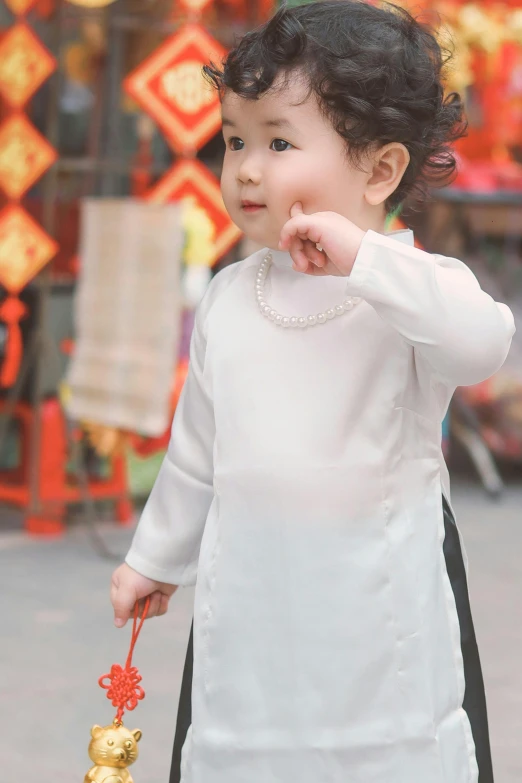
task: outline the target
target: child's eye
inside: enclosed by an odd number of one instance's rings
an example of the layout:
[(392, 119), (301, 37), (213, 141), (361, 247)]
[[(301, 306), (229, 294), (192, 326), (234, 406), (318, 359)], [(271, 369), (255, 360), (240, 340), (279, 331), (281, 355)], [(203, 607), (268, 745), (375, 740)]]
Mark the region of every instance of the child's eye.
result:
[(274, 139), (271, 143), (271, 149), (277, 152), (282, 152), (292, 148), (292, 145), (288, 142), (282, 139)]
[(228, 142), (228, 144), (229, 148), (233, 151), (238, 151), (242, 149), (244, 144), (244, 143), (240, 138), (236, 137), (231, 137)]

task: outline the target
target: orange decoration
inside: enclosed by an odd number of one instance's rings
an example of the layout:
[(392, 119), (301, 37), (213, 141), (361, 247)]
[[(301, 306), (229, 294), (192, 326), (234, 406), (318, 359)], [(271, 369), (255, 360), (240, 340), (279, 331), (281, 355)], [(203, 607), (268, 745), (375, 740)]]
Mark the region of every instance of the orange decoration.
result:
[(20, 199), (23, 195), (44, 173), (53, 163), (57, 157), (56, 151), (28, 120), (25, 115), (13, 115), (0, 126), (0, 185), (10, 199)]
[(0, 373), (0, 386), (5, 388), (13, 385), (17, 377), (23, 352), (23, 344), (21, 331), (19, 322), (26, 313), (27, 309), (23, 303), (16, 297), (12, 296), (8, 296), (2, 303), (0, 307), (0, 318), (8, 325), (8, 334), (5, 349), (5, 356)]
[(50, 17), (53, 13), (55, 9), (55, 0), (37, 0), (36, 11), (41, 18), (46, 18)]
[(22, 22), (12, 27), (0, 40), (0, 93), (4, 100), (13, 108), (17, 109), (22, 107), (56, 68), (56, 60), (43, 45), (29, 27)]
[(168, 39), (125, 80), (125, 90), (161, 127), (174, 148), (181, 154), (199, 149), (221, 128), (221, 118), (219, 96), (203, 77), (201, 70), (203, 65), (213, 61), (220, 63), (225, 54), (224, 48), (197, 24), (188, 24), (181, 27), (179, 31)]
[(90, 8), (100, 8), (109, 5), (116, 0), (69, 0), (70, 3), (74, 5)]
[(212, 265), (233, 246), (240, 238), (242, 234), (238, 227), (231, 220), (223, 203), (218, 179), (202, 164), (196, 160), (182, 160), (175, 165), (152, 189), (145, 198), (148, 202), (163, 203), (178, 201), (188, 198), (195, 200), (198, 206), (202, 208), (210, 218), (215, 227), (215, 252)]
[(26, 14), (35, 4), (37, 0), (5, 0), (5, 2), (8, 7), (14, 14), (18, 16)]
[(9, 205), (0, 214), (0, 283), (11, 293), (18, 293), (51, 259), (57, 251), (58, 245), (19, 205)]
[(192, 13), (196, 14), (200, 14), (206, 8), (211, 4), (212, 0), (181, 0), (181, 5), (187, 10)]

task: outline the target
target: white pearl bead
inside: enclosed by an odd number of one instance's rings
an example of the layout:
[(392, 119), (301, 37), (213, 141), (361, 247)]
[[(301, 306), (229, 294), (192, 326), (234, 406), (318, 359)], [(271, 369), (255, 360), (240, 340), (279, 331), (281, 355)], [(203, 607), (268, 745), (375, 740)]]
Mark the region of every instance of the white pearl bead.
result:
[(255, 292), (259, 307), (263, 315), (271, 320), (278, 326), (285, 328), (293, 328), (297, 327), (304, 328), (326, 323), (327, 320), (331, 320), (345, 313), (361, 300), (359, 297), (348, 296), (341, 305), (336, 306), (316, 315), (311, 315), (304, 317), (287, 317), (280, 314), (266, 303), (264, 295), (265, 282), (272, 263), (272, 259), (271, 254), (268, 254), (261, 264), (256, 275)]

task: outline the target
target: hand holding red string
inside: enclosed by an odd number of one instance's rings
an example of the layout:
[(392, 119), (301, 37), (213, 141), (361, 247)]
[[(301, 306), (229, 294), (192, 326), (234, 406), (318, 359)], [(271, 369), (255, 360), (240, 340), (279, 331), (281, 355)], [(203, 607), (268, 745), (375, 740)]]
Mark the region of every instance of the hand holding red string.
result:
[(145, 599), (149, 598), (150, 602), (147, 616), (150, 617), (163, 615), (167, 612), (169, 601), (177, 586), (153, 580), (141, 575), (124, 562), (113, 572), (111, 584), (111, 600), (114, 608), (115, 622), (116, 627), (124, 627), (137, 603), (139, 608), (139, 615), (142, 616)]

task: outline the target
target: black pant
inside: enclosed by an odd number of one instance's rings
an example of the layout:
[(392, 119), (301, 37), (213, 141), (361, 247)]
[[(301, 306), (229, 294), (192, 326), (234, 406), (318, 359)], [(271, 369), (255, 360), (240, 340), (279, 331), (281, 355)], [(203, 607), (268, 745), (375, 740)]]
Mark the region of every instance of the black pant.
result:
[(186, 738), (192, 720), (191, 697), (193, 669), (193, 625), (191, 628), (180, 694), (176, 729), (170, 777), (169, 783), (180, 783), (181, 771), (180, 769), (182, 748)]
[[(443, 549), (448, 574), (452, 587), (455, 599), (461, 632), (461, 645), (464, 664), (466, 686), (463, 707), (469, 717), (476, 748), (476, 754), (479, 771), (479, 783), (494, 783), (489, 737), (487, 712), (483, 678), (469, 600), (467, 581), (458, 531), (447, 501), (443, 498), (445, 534)], [(193, 628), (191, 630), (180, 697), (171, 772), (170, 783), (180, 783), (180, 770), (181, 752), (191, 721), (191, 697), (193, 662)], [(291, 783), (289, 780), (280, 783)]]

